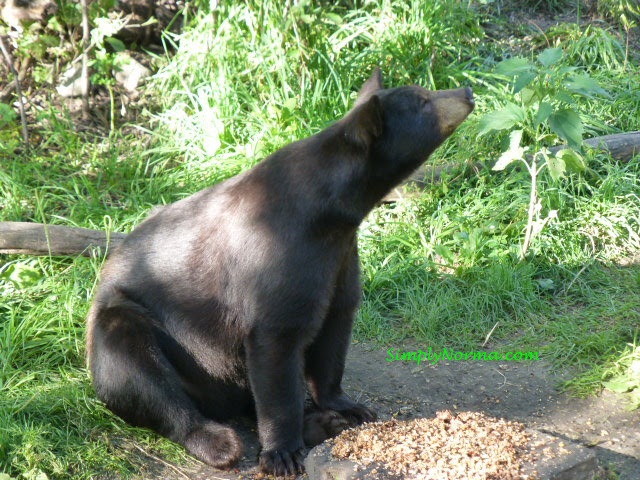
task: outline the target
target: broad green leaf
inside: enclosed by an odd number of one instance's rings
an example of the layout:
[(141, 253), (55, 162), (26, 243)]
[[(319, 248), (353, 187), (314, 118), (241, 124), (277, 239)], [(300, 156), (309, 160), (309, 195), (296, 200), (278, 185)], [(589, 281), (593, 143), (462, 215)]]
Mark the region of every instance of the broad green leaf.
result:
[(42, 273), (29, 265), (17, 263), (10, 266), (0, 274), (0, 279), (4, 279), (10, 281), (18, 289), (22, 289), (36, 284), (42, 277)]
[[(157, 19), (153, 17), (151, 17), (148, 19), (139, 26), (144, 27), (154, 25), (159, 23)], [(112, 6), (111, 8), (113, 8)]]
[(105, 40), (113, 49), (113, 50), (117, 52), (121, 52), (125, 50), (126, 48), (125, 44), (120, 40), (114, 37), (106, 37)]
[(554, 112), (549, 117), (549, 123), (550, 127), (558, 136), (567, 141), (572, 148), (578, 148), (582, 142), (583, 125), (579, 115), (574, 111), (570, 109), (563, 109)]
[(453, 253), (449, 248), (444, 245), (436, 245), (435, 249), (435, 253), (441, 257), (446, 261), (452, 264), (455, 259), (455, 257)]
[(544, 290), (551, 290), (555, 287), (553, 279), (547, 278), (541, 278), (536, 280), (537, 283), (539, 287), (540, 288)]
[(495, 69), (495, 73), (502, 75), (509, 76), (515, 76), (525, 72), (535, 70), (535, 67), (531, 64), (524, 58), (520, 57), (514, 57), (503, 61), (498, 64)]
[(35, 468), (23, 474), (23, 477), (28, 480), (49, 480), (49, 478), (47, 474), (41, 470), (37, 468)]
[(454, 232), (453, 236), (455, 239), (460, 241), (465, 242), (469, 240), (469, 234), (465, 231), (460, 231), (455, 233)]
[(563, 52), (561, 48), (547, 48), (538, 56), (538, 60), (543, 66), (548, 67), (553, 64), (558, 62), (563, 56)]
[(290, 111), (294, 111), (295, 110), (297, 105), (297, 101), (295, 97), (290, 97), (283, 102), (283, 108), (284, 108)]
[(537, 95), (536, 91), (533, 89), (527, 88), (523, 88), (520, 94), (523, 103), (527, 106), (528, 106), (536, 99)]
[(526, 71), (520, 74), (519, 74), (514, 84), (514, 93), (518, 93), (532, 81), (537, 76), (536, 73), (530, 71)]
[[(56, 31), (61, 33), (66, 32), (66, 29), (62, 25), (56, 16), (54, 16), (49, 19), (47, 23), (47, 27), (49, 30)], [(0, 479), (1, 480), (1, 476)]]
[(525, 150), (524, 148), (520, 147), (520, 144), (523, 132), (522, 130), (515, 130), (509, 133), (509, 148), (501, 155), (496, 163), (492, 168), (492, 170), (499, 171), (504, 170), (510, 163), (523, 157)]
[(126, 20), (120, 19), (113, 19), (106, 17), (101, 17), (93, 19), (94, 27), (91, 31), (91, 37), (93, 45), (101, 45), (105, 37), (112, 37), (120, 31), (127, 22)]
[(561, 158), (555, 157), (547, 157), (546, 162), (547, 160), (547, 165), (550, 173), (553, 179), (557, 181), (565, 176), (564, 174), (566, 169), (565, 161)]
[(576, 71), (578, 68), (574, 66), (565, 66), (558, 68), (557, 72), (559, 74), (557, 75), (562, 75)]
[(572, 105), (576, 102), (575, 101), (568, 91), (564, 90), (565, 91), (561, 90), (562, 91), (557, 92), (555, 96), (557, 99), (565, 103)]
[(586, 164), (584, 158), (578, 153), (571, 149), (562, 149), (555, 154), (556, 157), (561, 159), (564, 161), (567, 171), (579, 173), (584, 171), (586, 168)]
[(627, 377), (621, 376), (623, 377), (617, 377), (609, 381), (603, 382), (603, 386), (608, 389), (614, 392), (619, 393), (623, 393), (631, 390), (637, 386), (637, 382), (634, 378)]
[(546, 121), (553, 111), (552, 105), (547, 102), (540, 102), (539, 107), (534, 119), (534, 124), (537, 126)]
[(334, 13), (326, 13), (325, 16), (326, 19), (330, 20), (330, 22), (336, 25), (342, 25), (344, 22), (343, 18), (339, 15)]
[(314, 17), (310, 15), (306, 14), (300, 14), (299, 18), (306, 24), (313, 24), (314, 22)]
[(611, 98), (607, 91), (602, 88), (598, 83), (598, 82), (586, 74), (580, 74), (568, 79), (565, 86), (570, 90), (588, 97), (592, 97), (592, 94), (596, 94)]
[(503, 109), (491, 112), (482, 117), (479, 123), (479, 136), (483, 135), (488, 132), (494, 130), (502, 130), (510, 128), (518, 122), (523, 121), (525, 117), (525, 113), (522, 108), (512, 103), (508, 103)]

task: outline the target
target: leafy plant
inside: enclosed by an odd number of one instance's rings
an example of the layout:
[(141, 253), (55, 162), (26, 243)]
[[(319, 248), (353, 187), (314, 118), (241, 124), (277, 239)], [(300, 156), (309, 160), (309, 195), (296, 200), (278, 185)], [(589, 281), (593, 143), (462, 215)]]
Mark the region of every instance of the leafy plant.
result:
[[(18, 129), (17, 114), (10, 105), (0, 102), (0, 158), (1, 160), (4, 156), (9, 157), (20, 144)], [(2, 206), (0, 202), (0, 208)]]
[(9, 124), (15, 121), (17, 117), (17, 115), (13, 109), (9, 105), (0, 102), (0, 127), (4, 127), (7, 124)]
[(5, 282), (9, 282), (17, 289), (23, 289), (36, 284), (43, 276), (41, 272), (30, 264), (17, 262), (18, 263), (7, 264), (0, 271), (0, 283)]
[(93, 53), (93, 58), (90, 62), (93, 72), (90, 79), (91, 83), (95, 85), (102, 85), (106, 87), (108, 91), (110, 100), (110, 131), (113, 132), (114, 128), (114, 117), (115, 103), (113, 89), (115, 82), (113, 75), (113, 70), (116, 59), (116, 53), (125, 50), (125, 45), (118, 39), (113, 36), (128, 24), (127, 20), (120, 17), (114, 19), (107, 17), (94, 18), (94, 27), (91, 31), (91, 39), (89, 48)]
[[(550, 210), (546, 217), (542, 217), (542, 206), (537, 195), (537, 178), (541, 171), (546, 167), (555, 182), (565, 176), (566, 172), (583, 172), (586, 168), (586, 163), (580, 152), (582, 143), (583, 125), (576, 107), (575, 97), (580, 96), (591, 98), (609, 95), (596, 81), (576, 67), (560, 65), (564, 50), (558, 48), (548, 48), (539, 54), (535, 63), (521, 57), (510, 58), (499, 63), (495, 70), (496, 74), (508, 78), (512, 85), (512, 96), (501, 109), (486, 114), (479, 122), (479, 136), (494, 131), (509, 131), (509, 145), (492, 168), (497, 171), (503, 170), (512, 163), (518, 161), (523, 163), (531, 178), (531, 190), (527, 224), (521, 251), (521, 260), (525, 257), (531, 241), (557, 214), (556, 210)], [(565, 140), (569, 147), (552, 154), (545, 145), (559, 138)], [(524, 137), (528, 146), (521, 146)]]

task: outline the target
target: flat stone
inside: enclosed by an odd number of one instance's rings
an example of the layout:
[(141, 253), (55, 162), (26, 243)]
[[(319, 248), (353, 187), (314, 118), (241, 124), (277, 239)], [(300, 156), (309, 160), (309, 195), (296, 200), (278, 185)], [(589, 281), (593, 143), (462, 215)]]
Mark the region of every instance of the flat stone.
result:
[(593, 450), (571, 441), (537, 431), (529, 430), (533, 437), (534, 451), (537, 455), (538, 459), (535, 464), (524, 464), (523, 471), (528, 474), (537, 473), (537, 477), (541, 480), (589, 480), (593, 478), (597, 470), (597, 463), (596, 456)]
[(144, 80), (151, 74), (150, 70), (125, 52), (119, 52), (116, 56), (114, 64), (116, 68), (115, 68), (113, 73), (117, 82), (130, 92), (135, 92)]
[[(532, 441), (533, 451), (538, 455), (538, 460), (534, 463), (524, 463), (522, 479), (531, 478), (542, 480), (589, 480), (593, 478), (597, 470), (597, 463), (595, 453), (591, 450), (574, 442), (533, 430), (528, 430), (532, 435)], [(394, 475), (387, 471), (378, 464), (371, 464), (366, 467), (357, 464), (350, 460), (335, 459), (331, 454), (332, 442), (328, 441), (311, 449), (305, 461), (305, 466), (310, 480), (414, 480), (413, 478)]]
[(81, 79), (82, 69), (80, 62), (73, 64), (60, 75), (59, 83), (56, 88), (57, 92), (63, 97), (67, 98), (78, 97), (82, 96), (84, 88), (82, 78)]
[(361, 466), (350, 460), (337, 459), (331, 455), (332, 444), (325, 442), (311, 449), (306, 458), (304, 464), (309, 480), (379, 480), (386, 479), (393, 480), (402, 478), (391, 474), (376, 464), (371, 464), (367, 467)]

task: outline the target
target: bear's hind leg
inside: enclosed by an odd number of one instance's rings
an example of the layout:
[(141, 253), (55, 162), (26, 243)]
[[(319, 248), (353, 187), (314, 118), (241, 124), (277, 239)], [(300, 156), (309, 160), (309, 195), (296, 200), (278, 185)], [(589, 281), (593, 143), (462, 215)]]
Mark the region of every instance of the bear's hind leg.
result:
[(95, 304), (89, 317), (88, 338), (89, 361), (96, 393), (109, 409), (133, 425), (147, 427), (182, 445), (199, 460), (218, 468), (227, 468), (236, 463), (243, 452), (242, 441), (233, 429), (205, 418), (185, 391), (178, 373), (163, 353), (158, 343), (153, 320), (143, 308), (132, 302), (124, 299), (116, 304), (100, 307)]

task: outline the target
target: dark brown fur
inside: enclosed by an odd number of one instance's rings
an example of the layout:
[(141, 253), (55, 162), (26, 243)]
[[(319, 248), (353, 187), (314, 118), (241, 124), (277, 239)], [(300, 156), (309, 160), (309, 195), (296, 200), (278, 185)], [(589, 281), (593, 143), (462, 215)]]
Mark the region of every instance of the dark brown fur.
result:
[[(378, 69), (363, 87), (353, 110), (332, 126), (313, 136), (286, 146), (249, 171), (159, 210), (135, 229), (107, 262), (88, 321), (88, 350), (95, 391), (111, 410), (134, 425), (146, 426), (185, 446), (196, 457), (216, 467), (228, 467), (239, 459), (243, 446), (234, 430), (217, 422), (239, 415), (255, 413), (261, 445), (260, 466), (263, 471), (280, 475), (302, 471), (305, 435), (314, 442), (341, 431), (346, 419), (351, 425), (374, 419), (376, 414), (343, 394), (341, 383), (354, 316), (361, 297), (356, 231), (365, 216), (387, 192), (420, 165), (474, 108), (470, 88), (432, 93), (416, 85), (384, 90)], [(313, 402), (303, 434), (305, 382)]]

